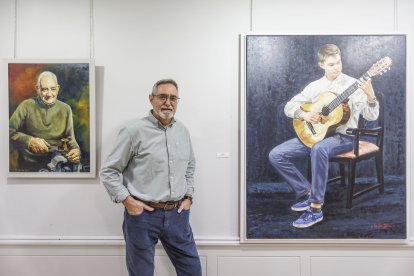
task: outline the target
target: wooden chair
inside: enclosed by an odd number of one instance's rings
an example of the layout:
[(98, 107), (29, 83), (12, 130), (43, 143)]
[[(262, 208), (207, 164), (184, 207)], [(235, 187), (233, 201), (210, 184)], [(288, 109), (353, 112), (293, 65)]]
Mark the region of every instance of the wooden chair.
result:
[[(380, 106), (379, 116), (375, 127), (369, 127), (367, 122), (361, 115), (359, 119), (358, 128), (346, 130), (348, 134), (354, 136), (354, 142), (353, 151), (348, 152), (336, 155), (335, 157), (330, 158), (330, 162), (339, 163), (339, 176), (329, 179), (328, 183), (334, 182), (340, 180), (345, 187), (345, 180), (347, 180), (347, 191), (346, 208), (351, 208), (353, 199), (377, 188), (382, 195), (384, 191), (383, 151), (384, 139), (384, 116), (383, 95), (377, 92), (376, 96)], [(377, 182), (369, 185), (363, 184), (369, 186), (357, 191), (355, 188), (356, 184), (355, 179), (356, 165), (361, 161), (368, 160), (373, 159), (375, 162)], [(346, 166), (348, 170), (344, 170)]]

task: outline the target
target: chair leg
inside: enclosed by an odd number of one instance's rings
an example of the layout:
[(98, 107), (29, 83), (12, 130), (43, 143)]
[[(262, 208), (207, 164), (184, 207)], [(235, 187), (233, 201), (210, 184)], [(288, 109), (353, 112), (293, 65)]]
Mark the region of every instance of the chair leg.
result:
[(384, 178), (383, 163), (383, 159), (381, 154), (379, 157), (378, 155), (375, 159), (376, 166), (377, 178), (379, 185), (379, 190), (380, 194), (382, 194), (384, 193), (384, 189), (385, 183)]
[(347, 199), (346, 208), (349, 209), (352, 207), (352, 202), (354, 193), (355, 179), (355, 165), (357, 165), (353, 162), (351, 162), (349, 163), (348, 180)]
[(341, 185), (344, 187), (346, 187), (345, 178), (346, 177), (345, 172), (345, 165), (341, 163), (339, 165), (341, 180)]

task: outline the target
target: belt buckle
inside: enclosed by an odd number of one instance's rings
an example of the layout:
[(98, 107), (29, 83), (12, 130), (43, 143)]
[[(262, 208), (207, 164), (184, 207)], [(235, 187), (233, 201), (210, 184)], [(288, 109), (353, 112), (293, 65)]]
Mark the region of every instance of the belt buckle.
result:
[(176, 202), (170, 201), (169, 201), (165, 203), (164, 206), (164, 211), (168, 211), (174, 209), (176, 206)]

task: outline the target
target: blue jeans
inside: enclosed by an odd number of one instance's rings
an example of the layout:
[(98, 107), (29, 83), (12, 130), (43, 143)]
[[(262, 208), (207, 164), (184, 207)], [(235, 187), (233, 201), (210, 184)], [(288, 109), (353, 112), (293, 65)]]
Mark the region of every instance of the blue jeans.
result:
[(168, 211), (161, 209), (156, 209), (152, 212), (146, 211), (137, 216), (131, 216), (125, 209), (124, 216), (123, 231), (126, 244), (126, 258), (127, 268), (130, 276), (152, 276), (154, 273), (154, 262), (155, 246), (160, 239), (163, 246), (176, 270), (177, 276), (201, 276), (201, 266), (192, 231), (189, 221), (189, 210), (184, 210), (179, 214), (176, 209)]
[[(338, 154), (353, 150), (353, 138), (349, 136), (339, 134), (335, 134), (334, 136), (326, 138), (309, 148), (300, 142), (298, 138), (294, 138), (283, 143), (273, 148), (269, 154), (270, 163), (292, 188), (298, 198), (311, 192), (310, 201), (314, 203), (323, 203), (328, 178), (329, 166), (329, 158)], [(311, 161), (312, 183), (298, 170), (292, 162), (292, 160), (308, 157), (310, 155)]]

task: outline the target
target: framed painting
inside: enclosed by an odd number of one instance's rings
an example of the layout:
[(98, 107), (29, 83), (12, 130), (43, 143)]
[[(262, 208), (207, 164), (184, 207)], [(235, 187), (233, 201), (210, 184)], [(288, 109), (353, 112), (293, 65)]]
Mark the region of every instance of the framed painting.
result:
[[(241, 243), (337, 242), (365, 242), (402, 243), (407, 239), (406, 120), (406, 36), (398, 34), (384, 35), (294, 35), (251, 34), (242, 36), (241, 123)], [(376, 129), (376, 136), (362, 137), (362, 133), (370, 132), (361, 128)]]
[(63, 60), (33, 60), (13, 59), (4, 61), (5, 83), (8, 99), (9, 134), (8, 177), (53, 178), (88, 178), (96, 176), (95, 122), (95, 80), (94, 63), (91, 59)]

